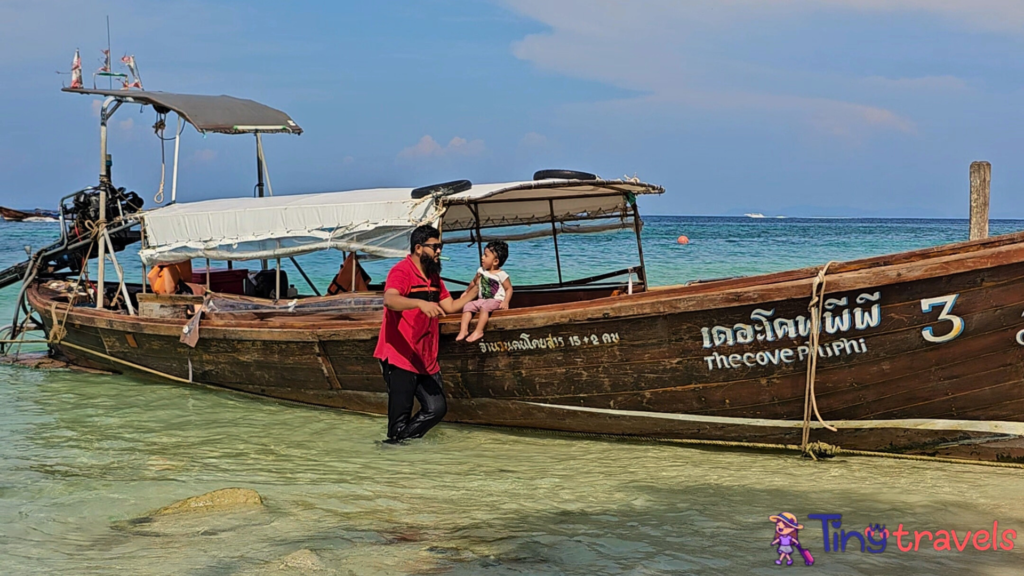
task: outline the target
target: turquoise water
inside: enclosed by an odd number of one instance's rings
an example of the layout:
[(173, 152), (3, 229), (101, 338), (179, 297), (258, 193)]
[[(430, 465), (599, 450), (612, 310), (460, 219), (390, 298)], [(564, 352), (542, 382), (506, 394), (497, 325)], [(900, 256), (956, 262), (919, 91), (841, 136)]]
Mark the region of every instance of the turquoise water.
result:
[[(812, 513), (841, 513), (847, 531), (878, 523), (928, 531), (992, 529), (1024, 531), (1024, 471), (859, 458), (812, 462), (789, 455), (695, 449), (443, 424), (423, 440), (404, 447), (382, 446), (385, 420), (131, 377), (0, 367), (0, 574), (306, 574), (282, 559), (301, 549), (313, 550), (326, 574), (769, 574), (788, 570), (832, 574), (1021, 574), (1021, 550), (938, 552), (922, 543), (919, 552), (899, 552), (893, 538), (882, 553), (824, 552), (821, 523), (807, 518)], [(645, 257), (654, 284), (774, 271), (965, 240), (966, 220), (836, 220), (650, 217), (644, 232)], [(636, 264), (632, 232), (560, 238), (564, 277), (571, 278)], [(164, 520), (137, 526), (124, 522), (179, 499), (228, 486), (252, 487), (266, 499), (264, 510)], [(771, 514), (794, 512), (806, 526), (799, 538), (818, 559), (814, 568), (775, 566)], [(542, 282), (556, 279), (549, 239), (513, 245), (507, 269), (515, 282)], [(57, 231), (52, 224), (0, 224), (0, 266), (22, 259), (24, 245), (43, 246)], [(448, 246), (445, 276), (469, 279), (475, 266), (475, 248)], [(318, 254), (299, 260), (321, 288), (341, 264), (339, 254)], [(993, 234), (1024, 229), (1024, 221), (995, 221)], [(0, 291), (0, 312), (10, 315), (16, 288)], [(138, 261), (127, 252), (119, 255), (130, 277), (139, 277)], [(371, 274), (381, 279), (389, 263), (368, 263)], [(686, 246), (675, 243), (681, 233), (692, 239)]]

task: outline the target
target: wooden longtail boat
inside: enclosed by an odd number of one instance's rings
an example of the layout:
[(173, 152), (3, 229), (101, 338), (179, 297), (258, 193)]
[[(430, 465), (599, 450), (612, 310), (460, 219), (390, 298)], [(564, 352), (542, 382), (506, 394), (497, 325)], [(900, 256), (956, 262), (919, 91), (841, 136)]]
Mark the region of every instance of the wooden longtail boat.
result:
[(58, 222), (58, 216), (56, 212), (38, 209), (31, 211), (22, 211), (0, 206), (0, 218), (6, 221), (13, 222), (20, 222), (24, 221), (37, 222)]
[[(794, 271), (657, 288), (647, 286), (635, 195), (663, 190), (638, 181), (600, 180), (587, 175), (533, 181), (477, 186), (465, 182), (418, 189), (396, 189), (178, 204), (133, 216), (145, 235), (141, 256), (150, 265), (197, 257), (229, 260), (276, 259), (330, 247), (380, 257), (400, 256), (411, 228), (424, 220), (438, 223), (446, 239), (465, 234), (479, 247), (487, 228), (521, 226), (520, 238), (545, 234), (557, 240), (561, 234), (626, 227), (637, 231), (639, 266), (575, 281), (548, 286), (517, 287), (512, 309), (494, 314), (483, 342), (457, 344), (458, 317), (441, 321), (440, 361), (449, 398), (447, 421), (588, 433), (765, 444), (806, 444), (817, 440), (844, 448), (991, 460), (1024, 460), (1024, 233)], [(27, 300), (49, 338), (51, 352), (75, 364), (114, 371), (139, 371), (281, 399), (375, 414), (386, 413), (386, 392), (373, 351), (381, 323), (379, 291), (277, 301), (227, 294), (154, 296), (135, 286), (118, 287), (133, 304), (128, 310), (97, 306), (69, 280), (40, 276), (23, 285)], [(185, 326), (200, 330), (194, 348), (181, 341)]]

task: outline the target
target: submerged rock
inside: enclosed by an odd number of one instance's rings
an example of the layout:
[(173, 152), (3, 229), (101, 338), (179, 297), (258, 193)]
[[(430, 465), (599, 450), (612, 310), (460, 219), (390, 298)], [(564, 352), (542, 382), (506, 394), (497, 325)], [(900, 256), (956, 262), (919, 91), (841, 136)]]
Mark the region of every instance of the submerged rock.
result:
[(290, 569), (299, 570), (305, 572), (325, 572), (329, 570), (317, 554), (308, 549), (301, 549), (282, 558), (279, 569), (286, 570)]
[(214, 512), (249, 507), (263, 507), (262, 497), (255, 490), (244, 488), (225, 488), (185, 499), (159, 509), (147, 516), (152, 517), (189, 512)]
[(341, 573), (335, 569), (328, 566), (320, 554), (309, 549), (300, 549), (290, 554), (237, 573), (237, 576), (296, 576), (308, 574), (315, 574), (319, 576), (355, 576), (356, 572), (348, 571)]
[(48, 352), (43, 351), (41, 352), (25, 352), (20, 354), (0, 355), (0, 365), (9, 365), (41, 370), (70, 370), (78, 372), (94, 374), (113, 374), (108, 371), (79, 366), (74, 365), (54, 357), (50, 356)]
[(184, 499), (140, 517), (112, 523), (112, 529), (140, 536), (211, 536), (240, 529), (269, 524), (272, 520), (266, 513), (260, 495), (254, 490), (242, 488), (227, 488)]

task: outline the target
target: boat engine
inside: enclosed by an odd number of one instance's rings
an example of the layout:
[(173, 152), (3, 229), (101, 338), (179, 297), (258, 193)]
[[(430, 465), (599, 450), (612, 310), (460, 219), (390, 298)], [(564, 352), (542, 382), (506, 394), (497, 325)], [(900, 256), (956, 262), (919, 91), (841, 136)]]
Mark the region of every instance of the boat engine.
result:
[[(60, 206), (65, 228), (65, 237), (37, 252), (33, 259), (38, 259), (37, 275), (44, 277), (68, 270), (73, 274), (79, 274), (84, 259), (89, 252), (92, 234), (99, 219), (100, 190), (97, 186), (82, 190), (70, 197), (70, 206), (65, 202)], [(140, 232), (130, 229), (135, 223), (124, 218), (140, 211), (145, 201), (136, 193), (125, 189), (108, 186), (106, 213), (111, 244), (116, 252), (120, 252), (128, 245), (140, 240)], [(0, 289), (24, 279), (31, 260), (18, 264), (0, 272)], [(93, 249), (92, 258), (97, 255)]]

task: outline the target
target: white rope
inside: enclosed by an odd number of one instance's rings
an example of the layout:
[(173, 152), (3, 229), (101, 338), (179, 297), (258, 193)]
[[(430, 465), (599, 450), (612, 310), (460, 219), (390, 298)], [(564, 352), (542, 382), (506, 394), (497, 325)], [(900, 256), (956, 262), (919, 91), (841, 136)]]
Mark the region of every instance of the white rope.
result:
[(161, 142), (161, 174), (159, 187), (158, 191), (154, 197), (154, 203), (159, 204), (163, 203), (164, 199), (165, 175), (165, 145), (164, 134), (165, 122), (164, 118), (159, 118), (157, 124), (157, 136)]
[(811, 317), (810, 333), (808, 342), (809, 354), (806, 377), (802, 440), (801, 447), (806, 450), (809, 441), (810, 423), (811, 413), (815, 416), (821, 426), (836, 433), (836, 428), (826, 423), (821, 416), (817, 406), (815, 392), (815, 382), (822, 311), (825, 292), (825, 277), (829, 268), (834, 262), (830, 261), (819, 271), (812, 284), (812, 296), (808, 307)]

